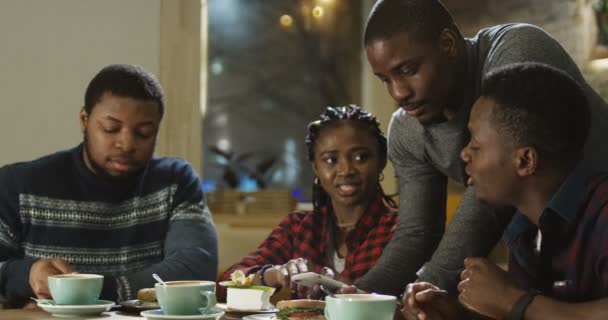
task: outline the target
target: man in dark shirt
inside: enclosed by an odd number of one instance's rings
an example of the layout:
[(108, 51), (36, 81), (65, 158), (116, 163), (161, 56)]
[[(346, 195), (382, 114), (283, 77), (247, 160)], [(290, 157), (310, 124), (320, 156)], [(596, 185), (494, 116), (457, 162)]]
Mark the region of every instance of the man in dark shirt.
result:
[[(563, 72), (543, 64), (511, 64), (490, 73), (484, 81), (481, 96), (473, 106), (469, 122), (471, 140), (461, 153), (468, 177), (467, 185), (475, 186), (477, 199), (495, 205), (512, 205), (518, 210), (504, 234), (511, 253), (508, 274), (485, 258), (466, 258), (458, 287), (460, 303), (468, 309), (493, 319), (588, 319), (592, 316), (602, 320), (608, 316), (608, 293), (608, 174), (594, 170), (583, 159), (583, 147), (589, 131), (590, 114), (587, 100), (575, 80)], [(404, 311), (405, 317), (416, 318), (451, 319), (456, 317), (444, 301), (445, 293), (427, 282), (409, 285), (406, 300), (409, 307)]]

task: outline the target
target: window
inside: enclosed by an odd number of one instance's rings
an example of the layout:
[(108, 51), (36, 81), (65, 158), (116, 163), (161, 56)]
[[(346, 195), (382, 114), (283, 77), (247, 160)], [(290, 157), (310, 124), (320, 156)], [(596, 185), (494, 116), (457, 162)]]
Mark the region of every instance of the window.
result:
[(321, 0), (300, 0), (296, 1), (276, 0), (208, 0), (208, 6), (208, 99), (204, 127), (203, 172), (206, 192), (218, 188), (238, 188), (244, 190), (254, 190), (258, 188), (290, 188), (303, 200), (310, 200), (313, 178), (304, 143), (308, 123), (317, 118), (327, 105), (341, 105), (359, 102), (361, 44), (361, 1)]

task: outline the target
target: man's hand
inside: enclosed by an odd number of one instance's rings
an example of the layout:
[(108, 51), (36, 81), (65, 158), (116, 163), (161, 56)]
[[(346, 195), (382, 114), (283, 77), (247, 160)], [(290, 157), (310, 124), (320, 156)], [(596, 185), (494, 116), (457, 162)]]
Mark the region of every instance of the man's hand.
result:
[(410, 283), (406, 288), (405, 294), (403, 298), (403, 306), (402, 313), (405, 319), (412, 320), (437, 320), (458, 319), (460, 316), (460, 310), (454, 298), (450, 297), (446, 291), (426, 282)]
[(53, 275), (73, 273), (73, 271), (70, 265), (63, 259), (40, 259), (33, 264), (30, 270), (29, 283), (36, 297), (42, 299), (50, 299), (51, 297), (48, 287), (48, 277)]
[(491, 318), (500, 319), (504, 318), (510, 311), (515, 302), (524, 292), (516, 287), (510, 280), (507, 273), (485, 258), (468, 258), (464, 260), (465, 269), (461, 273), (461, 281), (458, 286), (458, 290), (460, 293), (458, 298), (462, 305), (471, 310), (478, 313)]

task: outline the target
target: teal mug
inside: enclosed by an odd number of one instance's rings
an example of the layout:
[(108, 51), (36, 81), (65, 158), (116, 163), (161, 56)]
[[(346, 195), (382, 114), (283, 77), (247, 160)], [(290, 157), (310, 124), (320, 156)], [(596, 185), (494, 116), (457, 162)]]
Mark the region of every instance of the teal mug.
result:
[(396, 309), (396, 296), (373, 294), (338, 294), (333, 296), (326, 296), (325, 317), (329, 320), (367, 320), (371, 319), (378, 320), (392, 320)]
[(97, 303), (103, 287), (103, 276), (95, 274), (81, 274), (75, 273), (73, 274), (68, 274), (49, 276), (48, 279), (48, 287), (54, 302), (59, 305), (89, 305)]
[(155, 289), (158, 301), (165, 315), (195, 315), (203, 313), (216, 305), (215, 288), (215, 282), (209, 281), (167, 281), (165, 285), (158, 283), (155, 284)]

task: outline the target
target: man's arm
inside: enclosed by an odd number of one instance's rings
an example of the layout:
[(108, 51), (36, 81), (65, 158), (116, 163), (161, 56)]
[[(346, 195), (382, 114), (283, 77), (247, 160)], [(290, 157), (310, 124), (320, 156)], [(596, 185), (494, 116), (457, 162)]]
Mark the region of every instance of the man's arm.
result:
[(593, 320), (608, 319), (608, 298), (582, 303), (578, 303), (574, 304), (561, 302), (544, 296), (536, 296), (525, 311), (524, 319), (529, 320), (540, 320), (545, 319), (566, 320), (570, 319)]
[(406, 147), (409, 143), (406, 133), (398, 126), (402, 125), (393, 117), (389, 130), (389, 155), (397, 176), (399, 184), (399, 216), (396, 230), (391, 240), (384, 250), (376, 266), (354, 284), (367, 290), (397, 295), (402, 293), (406, 285), (416, 279), (416, 273), (423, 264), (428, 260), (435, 249), (444, 232), (447, 178), (428, 163), (418, 159), (411, 154)]
[(36, 260), (34, 259), (24, 258), (22, 249), (20, 245), (21, 239), (21, 227), (18, 206), (18, 192), (11, 166), (6, 166), (0, 169), (0, 301), (6, 302), (12, 307), (17, 307), (24, 303), (29, 297), (33, 296), (33, 292), (29, 284), (29, 277), (30, 269)]
[[(524, 296), (525, 292), (517, 287), (512, 281), (506, 272), (485, 258), (468, 258), (465, 262), (466, 268), (461, 275), (462, 280), (458, 286), (460, 293), (459, 300), (465, 307), (482, 315), (495, 319), (507, 319), (517, 301)], [(582, 303), (571, 303), (563, 302), (538, 294), (526, 307), (523, 318), (527, 320), (546, 319), (588, 319), (608, 319), (608, 299), (604, 298)], [(604, 283), (603, 276), (598, 281)]]
[(400, 200), (398, 225), (391, 241), (384, 251), (377, 265), (355, 284), (365, 289), (398, 295), (402, 293), (407, 284), (415, 281), (417, 271), (420, 280), (432, 283), (452, 293), (456, 291), (458, 276), (462, 269), (464, 259), (469, 256), (486, 256), (499, 239), (513, 212), (513, 208), (504, 208), (492, 210), (475, 199), (474, 189), (468, 187), (444, 237), (445, 222), (447, 178), (430, 163), (424, 160), (424, 155), (416, 155), (408, 150), (424, 149), (415, 133), (403, 130), (403, 124), (394, 116), (389, 129), (389, 155), (399, 180), (399, 188)]
[[(171, 221), (164, 247), (164, 258), (162, 262), (150, 266), (135, 273), (127, 274), (104, 282), (104, 293), (114, 287), (118, 292), (117, 300), (133, 299), (140, 288), (153, 287), (156, 282), (152, 277), (152, 273), (158, 274), (165, 280), (206, 280), (215, 281), (217, 274), (218, 255), (217, 250), (217, 237), (215, 228), (208, 210), (201, 210), (195, 214), (200, 215), (203, 219), (195, 220), (188, 219)], [(111, 283), (107, 289), (106, 284), (113, 281), (113, 287)], [(196, 212), (191, 209), (190, 214)]]
[(211, 214), (205, 204), (204, 198), (199, 179), (189, 165), (183, 165), (177, 174), (179, 175), (178, 189), (174, 197), (174, 203), (171, 209), (169, 225), (164, 243), (164, 249), (162, 262), (149, 266), (135, 273), (125, 274), (118, 277), (105, 277), (102, 296), (114, 300), (120, 301), (134, 298), (140, 288), (153, 287), (156, 281), (152, 277), (152, 273), (156, 273), (165, 280), (208, 280), (215, 281), (217, 274), (218, 259), (217, 236)]
[(467, 187), (458, 206), (457, 210), (440, 243), (429, 262), (418, 272), (419, 280), (431, 283), (451, 293), (455, 293), (460, 273), (464, 267), (463, 262), (467, 257), (487, 256), (501, 237), (515, 210), (513, 207), (501, 207), (493, 208), (481, 203), (476, 199), (474, 187)]

